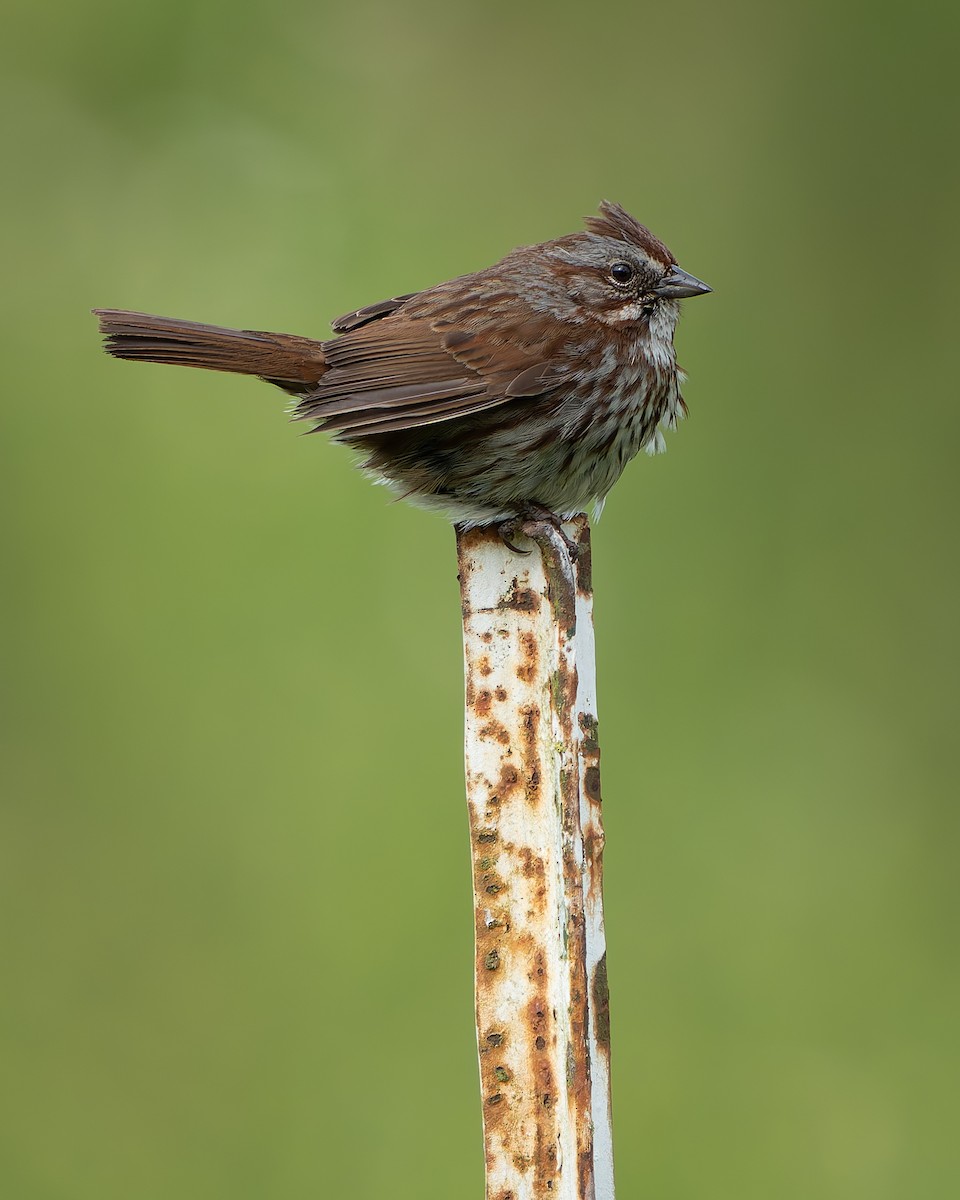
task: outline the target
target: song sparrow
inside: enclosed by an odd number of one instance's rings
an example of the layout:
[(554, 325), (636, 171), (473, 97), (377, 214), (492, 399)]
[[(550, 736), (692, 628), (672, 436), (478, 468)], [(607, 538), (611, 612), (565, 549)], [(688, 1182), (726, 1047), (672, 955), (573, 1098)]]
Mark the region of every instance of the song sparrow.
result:
[(292, 413), (364, 454), (363, 468), (407, 500), (440, 511), (464, 526), (495, 523), (506, 529), (527, 518), (563, 520), (592, 505), (597, 512), (628, 461), (642, 448), (655, 453), (664, 447), (660, 425), (672, 430), (685, 411), (673, 340), (680, 300), (712, 290), (679, 268), (667, 247), (620, 206), (604, 202), (584, 231), (514, 251), (493, 266), (430, 288), (358, 309), (332, 323), (336, 336), (324, 342), (287, 334), (235, 330), (119, 310), (96, 310), (108, 352), (119, 358), (174, 364), (260, 376), (298, 398)]

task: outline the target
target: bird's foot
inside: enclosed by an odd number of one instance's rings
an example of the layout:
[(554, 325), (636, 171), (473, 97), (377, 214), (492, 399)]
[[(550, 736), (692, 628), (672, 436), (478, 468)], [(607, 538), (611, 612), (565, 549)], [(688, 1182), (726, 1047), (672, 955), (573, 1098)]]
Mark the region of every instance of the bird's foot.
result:
[(520, 514), (499, 524), (497, 530), (502, 541), (513, 552), (523, 555), (531, 553), (517, 547), (513, 540), (519, 532), (537, 541), (538, 528), (547, 526), (558, 534), (568, 553), (571, 562), (576, 562), (579, 554), (579, 547), (567, 534), (563, 528), (562, 519), (555, 513), (541, 505), (532, 503), (525, 506)]

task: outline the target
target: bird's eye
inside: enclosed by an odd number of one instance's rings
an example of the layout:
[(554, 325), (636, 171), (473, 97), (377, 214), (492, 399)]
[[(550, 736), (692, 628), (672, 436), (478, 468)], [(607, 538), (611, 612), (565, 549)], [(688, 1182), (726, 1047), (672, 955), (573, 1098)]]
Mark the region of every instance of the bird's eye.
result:
[(614, 282), (621, 285), (629, 283), (634, 278), (634, 268), (627, 262), (615, 262), (610, 269), (610, 275)]

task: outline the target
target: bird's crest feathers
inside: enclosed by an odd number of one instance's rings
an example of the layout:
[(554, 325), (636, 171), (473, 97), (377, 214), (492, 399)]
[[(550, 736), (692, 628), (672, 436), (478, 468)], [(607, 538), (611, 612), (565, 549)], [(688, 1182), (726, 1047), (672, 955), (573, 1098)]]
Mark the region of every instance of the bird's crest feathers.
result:
[(588, 231), (599, 236), (625, 242), (641, 249), (648, 257), (667, 266), (673, 266), (677, 261), (667, 247), (654, 235), (618, 204), (602, 201), (599, 207), (600, 215), (586, 217), (585, 222)]

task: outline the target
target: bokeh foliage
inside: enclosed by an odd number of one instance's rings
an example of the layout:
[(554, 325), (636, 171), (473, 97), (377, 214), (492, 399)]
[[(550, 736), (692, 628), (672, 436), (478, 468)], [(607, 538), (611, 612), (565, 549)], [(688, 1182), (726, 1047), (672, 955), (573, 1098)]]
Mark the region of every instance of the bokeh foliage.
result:
[(3, 501), (2, 821), (4, 1112), (0, 1125), (0, 1194), (22, 1200), (480, 1196), (482, 1175), (472, 1027), (469, 873), (462, 794), (459, 629), (452, 533), (439, 521), (387, 501), (350, 468), (348, 455), (285, 424), (282, 397), (253, 382), (110, 362), (100, 355), (88, 309), (97, 303), (312, 334), (349, 308), (484, 265), (515, 244), (567, 232), (605, 195), (636, 211), (717, 294), (689, 304), (679, 339), (692, 415), (661, 458), (632, 466), (595, 533), (619, 1191), (629, 1197), (752, 1200), (942, 1200), (960, 1185), (955, 1133), (957, 633), (957, 6), (874, 3), (615, 5), (168, 0), (165, 4), (13, 2), (0, 45), (4, 180), (0, 473)]

